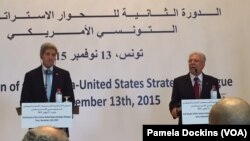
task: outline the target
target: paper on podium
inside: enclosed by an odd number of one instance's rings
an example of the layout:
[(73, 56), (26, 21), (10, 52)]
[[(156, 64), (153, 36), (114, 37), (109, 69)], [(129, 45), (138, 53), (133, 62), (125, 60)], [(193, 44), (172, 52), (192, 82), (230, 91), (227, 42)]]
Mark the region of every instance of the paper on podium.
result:
[(208, 120), (209, 112), (212, 107), (219, 99), (192, 99), (188, 100), (183, 100), (181, 101), (182, 113), (182, 123), (183, 125), (188, 124), (208, 124)]
[(22, 118), (21, 116), (22, 123), (22, 128), (33, 128), (38, 126), (47, 125), (53, 126), (55, 127), (62, 128), (71, 127), (72, 123), (72, 103), (70, 102), (65, 102), (61, 103), (22, 103)]

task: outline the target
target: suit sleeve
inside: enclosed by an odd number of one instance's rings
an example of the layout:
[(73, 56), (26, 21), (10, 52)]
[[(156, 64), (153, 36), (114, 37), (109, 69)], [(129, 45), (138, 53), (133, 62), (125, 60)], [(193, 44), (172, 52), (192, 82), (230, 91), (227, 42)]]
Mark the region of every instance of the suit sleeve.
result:
[(21, 103), (27, 102), (31, 102), (31, 88), (32, 82), (31, 84), (31, 79), (27, 73), (26, 72), (24, 79), (23, 85), (21, 93), (20, 104), (21, 106)]
[(73, 90), (72, 81), (70, 75), (70, 74), (67, 70), (66, 77), (66, 89), (65, 87), (66, 93), (69, 97), (70, 95), (69, 102), (70, 100), (73, 104), (74, 106), (74, 103), (75, 99)]
[(219, 80), (217, 79), (215, 80), (217, 93), (217, 98), (221, 98), (220, 92), (219, 89)]
[(171, 100), (169, 104), (169, 109), (171, 112), (174, 107), (179, 107), (180, 105), (180, 101), (178, 89), (178, 84), (176, 79), (174, 79), (173, 88), (172, 93)]

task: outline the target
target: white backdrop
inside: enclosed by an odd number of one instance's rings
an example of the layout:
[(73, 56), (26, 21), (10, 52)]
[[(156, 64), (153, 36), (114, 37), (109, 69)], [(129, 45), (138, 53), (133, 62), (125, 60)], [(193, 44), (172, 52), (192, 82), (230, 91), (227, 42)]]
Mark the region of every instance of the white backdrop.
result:
[[(84, 140), (93, 141), (114, 141), (118, 140), (125, 141), (137, 141), (142, 140), (142, 124), (177, 124), (177, 120), (173, 120), (168, 109), (172, 88), (172, 82), (175, 77), (188, 73), (187, 60), (189, 53), (193, 51), (201, 51), (206, 54), (207, 60), (204, 72), (220, 79), (222, 86), (220, 90), (226, 96), (238, 96), (250, 102), (248, 94), (250, 90), (249, 86), (250, 56), (249, 57), (250, 17), (249, 12), (250, 0), (237, 1), (233, 0), (191, 0), (187, 1), (175, 0), (160, 0), (156, 1), (148, 0), (105, 0), (69, 0), (45, 0), (41, 1), (27, 0), (0, 0), (0, 58), (1, 62), (0, 77), (0, 108), (1, 112), (0, 121), (2, 127), (0, 131), (0, 140), (20, 140), (28, 129), (21, 129), (20, 117), (16, 114), (15, 108), (19, 106), (20, 94), (24, 76), (26, 72), (40, 65), (39, 50), (42, 43), (49, 41), (57, 45), (59, 52), (59, 57), (56, 65), (70, 71), (72, 79), (75, 85), (74, 91), (77, 102), (84, 102), (80, 107), (80, 115), (74, 115), (73, 125), (70, 129), (70, 138), (74, 141)], [(84, 101), (91, 100), (106, 99), (105, 105), (85, 105)], [(107, 86), (88, 88), (84, 88), (84, 82), (90, 82), (95, 85), (99, 82), (111, 84)]]

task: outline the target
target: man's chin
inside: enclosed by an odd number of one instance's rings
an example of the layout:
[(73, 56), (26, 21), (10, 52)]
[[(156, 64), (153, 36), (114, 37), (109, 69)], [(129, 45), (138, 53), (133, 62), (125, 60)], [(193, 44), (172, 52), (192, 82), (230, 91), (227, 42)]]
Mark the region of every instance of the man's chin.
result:
[(54, 65), (52, 64), (45, 64), (43, 65), (47, 68), (49, 68)]

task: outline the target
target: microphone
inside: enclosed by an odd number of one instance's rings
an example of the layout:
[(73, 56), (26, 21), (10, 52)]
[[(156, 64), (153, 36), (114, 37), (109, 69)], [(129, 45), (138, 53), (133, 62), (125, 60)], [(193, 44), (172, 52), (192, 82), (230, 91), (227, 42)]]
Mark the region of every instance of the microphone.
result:
[(196, 67), (195, 69), (195, 73), (198, 73), (198, 71)]

